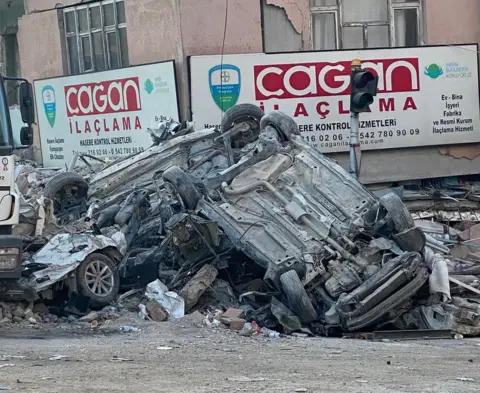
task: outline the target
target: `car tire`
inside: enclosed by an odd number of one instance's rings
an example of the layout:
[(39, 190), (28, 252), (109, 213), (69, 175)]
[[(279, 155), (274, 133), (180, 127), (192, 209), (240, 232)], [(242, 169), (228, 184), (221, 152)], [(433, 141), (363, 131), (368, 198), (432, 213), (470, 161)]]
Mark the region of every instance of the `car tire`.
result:
[(69, 187), (70, 197), (77, 201), (87, 197), (88, 190), (89, 186), (82, 176), (74, 172), (63, 172), (58, 174), (51, 178), (45, 186), (44, 192), (44, 196), (53, 201), (54, 207), (54, 213), (58, 213), (62, 211), (62, 207), (64, 207), (65, 200), (63, 199), (67, 196), (61, 194), (66, 192)]
[(258, 106), (251, 104), (240, 104), (233, 107), (226, 111), (222, 119), (221, 126), (221, 132), (223, 133), (229, 130), (236, 124), (240, 122), (254, 119), (259, 125), (262, 118), (266, 114)]
[(103, 254), (97, 253), (92, 253), (81, 263), (77, 270), (77, 289), (80, 294), (90, 299), (90, 305), (97, 307), (103, 307), (116, 300), (120, 286), (120, 276), (116, 265), (113, 260)]
[(268, 126), (272, 126), (280, 135), (284, 141), (289, 141), (292, 135), (300, 135), (298, 124), (291, 117), (280, 111), (274, 111), (269, 113), (262, 118), (260, 122), (260, 127), (262, 131)]
[(388, 214), (391, 218), (395, 226), (396, 231), (399, 233), (403, 232), (411, 228), (415, 227), (414, 221), (410, 213), (398, 195), (394, 193), (390, 193), (385, 195), (380, 198), (380, 205), (386, 210)]
[(305, 289), (302, 284), (298, 275), (294, 269), (281, 275), (280, 280), (283, 292), (287, 299), (289, 307), (299, 318), (304, 323), (308, 324), (317, 319), (317, 313)]
[(172, 166), (165, 171), (162, 175), (163, 180), (171, 184), (182, 200), (184, 204), (188, 209), (193, 210), (195, 209), (199, 201), (201, 196), (197, 189), (192, 180), (180, 167)]

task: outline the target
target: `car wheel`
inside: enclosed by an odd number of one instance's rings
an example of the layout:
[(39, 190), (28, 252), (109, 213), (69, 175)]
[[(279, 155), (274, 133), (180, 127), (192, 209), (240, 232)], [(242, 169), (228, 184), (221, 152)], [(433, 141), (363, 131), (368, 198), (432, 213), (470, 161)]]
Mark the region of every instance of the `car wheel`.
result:
[(300, 319), (304, 323), (308, 324), (317, 319), (317, 313), (312, 303), (295, 270), (292, 270), (285, 273), (280, 276), (280, 281), (282, 285), (282, 289), (287, 299), (290, 308)]
[(86, 199), (89, 186), (82, 176), (74, 172), (63, 172), (57, 174), (51, 179), (47, 183), (44, 190), (44, 196), (52, 200), (54, 205), (54, 213), (60, 213), (78, 204), (82, 199)]
[(260, 122), (260, 127), (263, 131), (267, 126), (272, 126), (280, 135), (284, 141), (290, 140), (292, 135), (301, 135), (297, 124), (291, 117), (280, 111), (274, 111), (269, 113), (262, 118)]
[(405, 231), (411, 228), (415, 227), (414, 221), (410, 213), (398, 195), (394, 193), (390, 193), (385, 195), (380, 198), (380, 205), (386, 210), (388, 214), (391, 218), (395, 226), (396, 231), (400, 233)]
[(187, 208), (191, 210), (195, 209), (200, 199), (200, 195), (198, 191), (191, 178), (179, 167), (174, 166), (167, 169), (162, 175), (163, 181), (170, 183), (178, 194), (184, 204)]
[(96, 307), (102, 307), (107, 305), (114, 301), (118, 294), (120, 286), (120, 277), (115, 263), (108, 256), (98, 253), (91, 253), (80, 265), (77, 270), (77, 287), (80, 294), (90, 299), (90, 304)]
[(222, 119), (220, 132), (224, 133), (228, 131), (236, 125), (246, 121), (249, 125), (249, 129), (236, 135), (232, 136), (231, 140), (232, 142), (232, 147), (237, 148), (242, 148), (248, 144), (255, 141), (260, 133), (260, 123), (261, 119), (265, 114), (258, 106), (251, 104), (239, 104), (229, 109), (224, 115)]
[(231, 129), (234, 125), (239, 123), (243, 121), (254, 120), (259, 124), (262, 118), (266, 114), (258, 106), (251, 104), (239, 104), (229, 109), (224, 115), (222, 119), (221, 126), (221, 133), (225, 132)]

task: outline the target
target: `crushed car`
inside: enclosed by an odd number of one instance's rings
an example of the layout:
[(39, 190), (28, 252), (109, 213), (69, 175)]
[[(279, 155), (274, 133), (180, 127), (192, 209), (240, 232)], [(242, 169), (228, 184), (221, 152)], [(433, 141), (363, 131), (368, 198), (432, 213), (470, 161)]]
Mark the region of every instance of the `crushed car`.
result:
[[(399, 198), (394, 193), (377, 198), (337, 164), (303, 141), (295, 121), (283, 113), (277, 111), (261, 117), (255, 130), (250, 128), (250, 139), (244, 140), (245, 131), (233, 120), (230, 130), (224, 130), (220, 136), (227, 134), (231, 146), (222, 153), (232, 165), (217, 170), (213, 176), (198, 177), (198, 172), (173, 165), (162, 174), (163, 181), (169, 184), (185, 210), (189, 210), (216, 223), (235, 248), (265, 270), (264, 280), (270, 288), (278, 292), (288, 307), (306, 324), (317, 321), (327, 324), (339, 324), (346, 330), (357, 330), (373, 326), (386, 318), (391, 319), (398, 307), (409, 301), (428, 279), (428, 269), (422, 254), (425, 244), (425, 236), (414, 224), (410, 215)], [(258, 108), (244, 105), (242, 117), (258, 118)]]

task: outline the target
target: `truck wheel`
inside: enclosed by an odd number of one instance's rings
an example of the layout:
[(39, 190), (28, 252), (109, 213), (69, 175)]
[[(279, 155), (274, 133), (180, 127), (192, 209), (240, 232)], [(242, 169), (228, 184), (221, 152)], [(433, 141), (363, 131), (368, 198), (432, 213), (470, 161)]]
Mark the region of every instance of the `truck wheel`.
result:
[(288, 304), (291, 310), (300, 318), (301, 322), (308, 324), (317, 319), (317, 313), (313, 306), (309, 297), (299, 278), (297, 273), (294, 269), (285, 273), (280, 276), (280, 281), (282, 285), (283, 292), (287, 298)]
[(98, 253), (91, 253), (81, 264), (77, 270), (77, 284), (78, 292), (82, 295), (90, 298), (90, 304), (95, 307), (103, 307), (109, 304), (115, 300), (118, 294), (120, 286), (120, 277), (115, 263), (108, 256)]
[(385, 195), (380, 198), (380, 205), (385, 209), (392, 220), (398, 233), (406, 231), (406, 230), (414, 227), (415, 225), (412, 217), (408, 210), (398, 195), (394, 193), (390, 193)]
[(52, 200), (54, 207), (54, 213), (58, 213), (67, 210), (71, 207), (76, 205), (80, 201), (87, 196), (89, 186), (82, 176), (74, 172), (63, 172), (57, 174), (51, 179), (47, 183), (44, 190), (44, 196)]
[(191, 210), (195, 209), (200, 199), (200, 195), (198, 191), (190, 177), (180, 168), (176, 166), (172, 166), (165, 171), (162, 175), (163, 180), (171, 184), (182, 200), (184, 204), (187, 208)]
[(239, 104), (229, 109), (224, 115), (221, 124), (221, 133), (225, 132), (229, 130), (236, 124), (240, 123), (244, 121), (254, 120), (258, 124), (260, 124), (260, 121), (265, 114), (260, 108), (255, 105), (251, 104)]
[(289, 141), (292, 135), (301, 135), (297, 124), (291, 117), (280, 111), (274, 111), (269, 113), (262, 118), (260, 122), (260, 127), (263, 131), (267, 126), (273, 126), (280, 135), (284, 141)]

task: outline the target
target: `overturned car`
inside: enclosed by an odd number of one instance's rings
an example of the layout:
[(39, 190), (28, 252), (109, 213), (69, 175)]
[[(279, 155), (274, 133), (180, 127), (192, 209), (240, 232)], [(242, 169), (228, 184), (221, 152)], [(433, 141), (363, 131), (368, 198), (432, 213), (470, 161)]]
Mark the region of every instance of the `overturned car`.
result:
[[(172, 214), (183, 212), (214, 222), (227, 242), (208, 243), (203, 235), (204, 248), (210, 252), (214, 264), (223, 261), (218, 256), (234, 249), (264, 270), (264, 282), (305, 325), (317, 322), (326, 326), (339, 326), (348, 331), (373, 327), (395, 320), (415, 302), (414, 296), (430, 277), (424, 257), (425, 235), (418, 229), (398, 196), (390, 194), (377, 198), (337, 164), (303, 141), (295, 121), (279, 111), (264, 115), (256, 106), (244, 104), (235, 107), (226, 114), (220, 131), (189, 145), (182, 165), (168, 167), (162, 174), (163, 188), (169, 197)], [(183, 241), (177, 236), (167, 236), (152, 257), (162, 267), (172, 260), (172, 247)], [(203, 254), (196, 264), (206, 260)], [(236, 264), (230, 257), (229, 264)]]
[[(252, 320), (267, 307), (284, 327), (288, 319), (290, 332), (301, 326), (315, 326), (317, 332), (326, 334), (331, 328), (346, 331), (372, 329), (401, 321), (412, 310), (432, 305), (423, 301), (436, 291), (426, 284), (431, 274), (433, 257), (426, 258), (428, 240), (422, 230), (417, 228), (400, 198), (394, 192), (378, 198), (335, 162), (322, 154), (303, 140), (295, 121), (278, 110), (267, 114), (254, 105), (242, 104), (229, 109), (223, 118), (221, 128), (195, 131), (191, 123), (166, 122), (152, 136), (155, 143), (143, 152), (109, 164), (93, 175), (88, 183), (73, 172), (59, 173), (46, 188), (55, 205), (55, 214), (69, 220), (82, 215), (92, 222), (98, 235), (115, 227), (121, 230), (127, 245), (117, 269), (120, 284), (110, 288), (139, 288), (159, 278), (170, 289), (188, 294), (197, 293), (195, 299), (184, 299), (191, 310), (210, 286), (213, 294), (223, 293), (221, 307), (239, 304), (230, 302), (233, 297), (245, 306)], [(186, 291), (189, 281), (206, 264), (219, 280), (204, 282), (195, 291)], [(231, 286), (235, 287), (240, 296), (233, 293)]]

